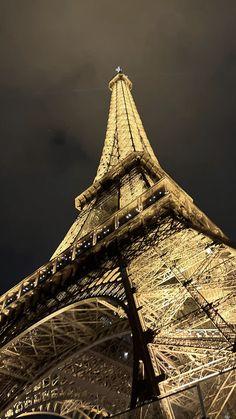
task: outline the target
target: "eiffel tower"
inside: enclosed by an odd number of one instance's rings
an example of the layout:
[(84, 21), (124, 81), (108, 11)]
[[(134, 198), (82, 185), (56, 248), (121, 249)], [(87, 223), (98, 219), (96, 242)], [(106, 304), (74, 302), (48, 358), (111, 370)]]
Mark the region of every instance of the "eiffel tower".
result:
[(236, 252), (233, 245), (220, 229), (195, 205), (191, 197), (162, 169), (149, 143), (131, 93), (132, 83), (119, 67), (115, 76), (110, 82), (111, 101), (105, 142), (96, 177), (92, 185), (75, 199), (78, 217), (49, 261), (0, 297), (1, 314), (0, 319), (0, 371), (1, 417), (10, 419), (29, 412), (50, 412), (72, 419), (113, 417), (128, 418), (235, 418), (236, 404), (235, 398), (236, 376), (235, 366), (236, 276)]

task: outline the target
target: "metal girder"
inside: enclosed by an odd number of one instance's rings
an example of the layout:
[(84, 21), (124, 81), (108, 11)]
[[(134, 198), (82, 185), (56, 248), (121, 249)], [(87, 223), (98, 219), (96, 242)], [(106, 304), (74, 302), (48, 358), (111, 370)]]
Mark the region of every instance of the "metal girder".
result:
[[(55, 391), (56, 375), (59, 381), (63, 380), (66, 374), (74, 372), (77, 364), (77, 374), (75, 378), (76, 391), (78, 399), (78, 391), (86, 387), (88, 391), (87, 403), (96, 388), (100, 390), (100, 397), (106, 393), (108, 399), (112, 392), (112, 388), (119, 389), (121, 395), (124, 388), (121, 378), (126, 377), (127, 385), (132, 373), (130, 363), (132, 359), (132, 350), (130, 330), (126, 315), (121, 309), (107, 303), (95, 299), (76, 304), (45, 320), (2, 351), (1, 364), (5, 366), (3, 372), (7, 372), (7, 382), (1, 380), (1, 408), (5, 413), (6, 417), (14, 416), (19, 404), (26, 409), (39, 407), (41, 403), (35, 401), (36, 393), (42, 390), (43, 383), (49, 382), (54, 384)], [(112, 375), (108, 385), (104, 387), (104, 382), (99, 381), (99, 384), (95, 384), (94, 380), (104, 373), (108, 377), (109, 368)], [(63, 388), (62, 397), (66, 398), (66, 389), (68, 385), (68, 379)], [(17, 381), (15, 371), (19, 371), (22, 379)], [(99, 374), (93, 372), (97, 367), (103, 370)], [(29, 403), (29, 394), (31, 390), (31, 403)], [(124, 357), (124, 351), (130, 354)], [(124, 396), (129, 400), (128, 393)], [(115, 380), (114, 372), (115, 370), (117, 379)], [(93, 365), (93, 370), (89, 367), (89, 365)], [(76, 397), (75, 393), (69, 397)], [(88, 372), (90, 368), (91, 372), (89, 377)], [(109, 386), (112, 387), (109, 394)], [(40, 379), (44, 376), (49, 378)], [(124, 404), (124, 397), (121, 402)], [(36, 403), (34, 407), (33, 399)]]
[[(225, 256), (225, 247), (214, 244), (211, 240), (177, 222), (170, 217), (163, 220), (161, 225), (154, 229), (146, 230), (146, 236), (138, 236), (122, 247), (122, 254), (127, 262), (129, 275), (132, 282), (134, 296), (142, 318), (142, 330), (153, 329), (153, 344), (149, 343), (149, 350), (156, 377), (162, 370), (165, 374), (165, 380), (160, 386), (161, 396), (170, 394), (179, 389), (186, 390), (170, 398), (173, 402), (166, 411), (172, 406), (176, 415), (177, 406), (187, 404), (182, 401), (191, 398), (191, 392), (187, 391), (189, 385), (193, 382), (205, 379), (213, 374), (217, 375), (228, 366), (233, 367), (235, 354), (229, 355), (233, 345), (228, 341), (228, 322), (224, 321), (216, 323), (212, 322), (211, 312), (207, 310), (196, 301), (195, 294), (189, 292), (177, 277), (177, 273), (183, 275), (185, 282), (191, 274), (191, 286), (202, 289), (206, 274), (214, 276), (215, 272), (224, 265), (224, 275), (222, 281), (227, 282), (227, 259), (230, 265), (229, 270), (231, 275), (235, 260), (232, 254)], [(40, 345), (34, 329), (30, 330), (25, 343), (23, 333), (20, 345), (22, 352), (19, 362), (15, 368), (11, 367), (12, 374), (19, 375), (22, 364), (26, 366), (30, 351), (30, 359), (40, 359), (41, 363), (49, 352), (49, 346), (56, 366), (59, 362), (61, 348), (69, 346), (72, 354), (76, 347), (71, 346), (71, 339), (65, 331), (73, 325), (73, 329), (79, 337), (80, 345), (85, 345), (88, 339), (92, 340), (97, 338), (93, 335), (94, 329), (90, 325), (87, 311), (82, 309), (78, 312), (82, 321), (78, 324), (64, 317), (62, 325), (58, 316), (52, 318), (49, 323), (39, 324), (39, 329), (42, 338), (50, 337), (50, 344), (46, 341)], [(116, 258), (110, 258), (108, 262), (104, 258), (104, 268), (85, 273), (80, 282), (80, 291), (84, 297), (88, 290), (92, 291), (101, 284), (112, 284), (122, 283), (122, 273), (115, 265)], [(223, 320), (228, 309), (227, 302), (227, 294), (223, 295), (220, 288), (218, 295), (215, 290), (213, 297), (205, 302), (213, 305)], [(27, 372), (27, 383), (36, 375), (32, 368), (23, 367)], [(8, 354), (14, 354), (16, 344), (13, 340), (12, 346), (5, 347)], [(10, 364), (2, 369), (2, 375), (10, 370)], [(230, 339), (233, 339), (234, 326), (230, 325)], [(76, 298), (76, 294), (72, 294), (76, 288), (71, 288), (70, 295)], [(116, 308), (117, 313), (121, 314), (122, 308)], [(2, 388), (8, 388), (6, 379)], [(170, 256), (166, 264), (166, 251)], [(219, 398), (225, 393), (223, 389)], [(210, 245), (213, 250), (207, 251)], [(233, 299), (231, 292), (228, 298)]]

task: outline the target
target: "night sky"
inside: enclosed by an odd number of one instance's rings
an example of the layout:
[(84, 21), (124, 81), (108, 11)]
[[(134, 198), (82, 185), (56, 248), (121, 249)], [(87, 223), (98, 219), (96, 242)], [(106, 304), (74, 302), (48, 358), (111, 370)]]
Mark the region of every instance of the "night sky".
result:
[(0, 136), (1, 142), (0, 165), (1, 207), (0, 266), (0, 293), (5, 291), (48, 260), (76, 217), (74, 198), (91, 184), (94, 178), (105, 134), (110, 95), (107, 85), (117, 65), (121, 65), (133, 83), (133, 95), (150, 141), (162, 166), (193, 198), (195, 202), (232, 240), (236, 240), (235, 212), (236, 208), (235, 184), (236, 132), (236, 4), (235, 0), (155, 0), (151, 1), (123, 0), (118, 1), (102, 0), (1, 0), (0, 5)]

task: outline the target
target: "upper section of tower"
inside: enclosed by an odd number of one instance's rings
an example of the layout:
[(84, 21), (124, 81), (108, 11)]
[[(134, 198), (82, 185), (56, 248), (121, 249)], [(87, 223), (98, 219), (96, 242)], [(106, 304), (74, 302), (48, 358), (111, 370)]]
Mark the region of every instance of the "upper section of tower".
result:
[(156, 158), (148, 139), (131, 93), (132, 84), (128, 77), (123, 72), (119, 66), (117, 69), (118, 74), (110, 81), (109, 86), (111, 92), (111, 98), (109, 114), (106, 135), (103, 150), (95, 180), (98, 180), (118, 163), (133, 152), (147, 152), (153, 160), (157, 162)]

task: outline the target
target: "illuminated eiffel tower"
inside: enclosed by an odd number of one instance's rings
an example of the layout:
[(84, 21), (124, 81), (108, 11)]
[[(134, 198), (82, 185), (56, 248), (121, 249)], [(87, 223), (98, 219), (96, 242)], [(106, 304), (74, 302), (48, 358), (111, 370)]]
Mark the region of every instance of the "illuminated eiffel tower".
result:
[(110, 81), (111, 101), (105, 142), (96, 177), (92, 185), (75, 199), (78, 217), (51, 259), (1, 297), (0, 408), (2, 418), (12, 418), (27, 412), (53, 412), (68, 418), (98, 418), (114, 416), (122, 418), (235, 418), (236, 404), (235, 397), (236, 375), (235, 367), (236, 275), (236, 252), (229, 240), (194, 204), (192, 198), (179, 187), (161, 167), (151, 148), (131, 94), (132, 83), (119, 67), (116, 76)]

